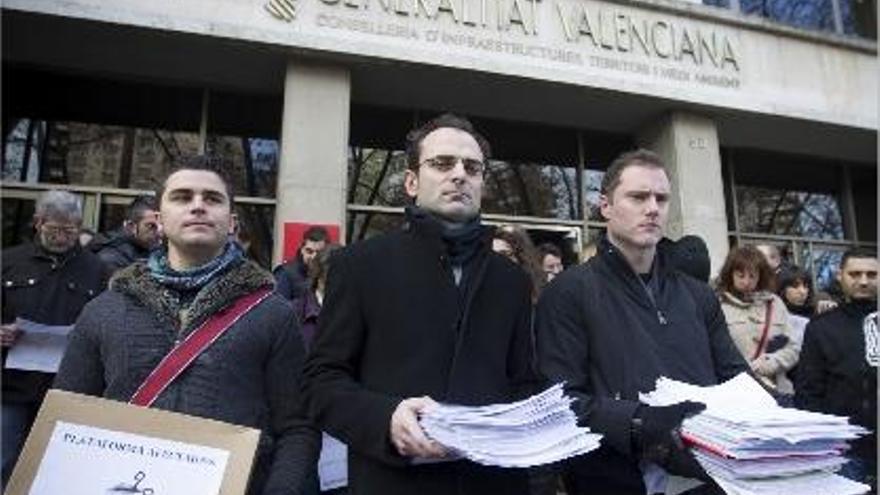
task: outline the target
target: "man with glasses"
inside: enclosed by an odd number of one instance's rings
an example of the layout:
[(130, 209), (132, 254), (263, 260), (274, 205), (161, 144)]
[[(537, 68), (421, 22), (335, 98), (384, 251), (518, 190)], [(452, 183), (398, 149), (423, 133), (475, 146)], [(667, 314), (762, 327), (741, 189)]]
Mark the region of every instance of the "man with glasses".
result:
[(96, 252), (112, 273), (137, 261), (147, 259), (151, 250), (158, 246), (160, 238), (158, 226), (157, 210), (153, 196), (141, 195), (134, 198), (127, 208), (126, 217), (120, 230), (112, 234), (109, 239), (96, 248)]
[(527, 474), (523, 470), (490, 468), (451, 458), (443, 447), (428, 439), (418, 423), (419, 415), (438, 402), (478, 405), (516, 400), (533, 392), (532, 349), (529, 331), (530, 307), (529, 279), (517, 266), (490, 250), (488, 233), (479, 220), (488, 144), (465, 119), (447, 113), (408, 134), (404, 188), (415, 204), (407, 208), (404, 229), (364, 241), (338, 252), (332, 260), (316, 340), (304, 372), (304, 388), (310, 414), (323, 430), (344, 441), (349, 447), (349, 486), (352, 494), (508, 494), (527, 493)]
[(40, 404), (54, 377), (54, 372), (16, 369), (6, 369), (7, 353), (22, 337), (22, 320), (47, 325), (67, 326), (73, 324), (85, 304), (104, 289), (107, 276), (106, 269), (98, 257), (79, 246), (79, 234), (82, 221), (81, 200), (67, 191), (48, 191), (37, 200), (34, 218), (35, 235), (34, 241), (2, 251), (2, 324), (0, 328), (0, 340), (3, 350), (2, 393), (2, 479), (5, 486)]

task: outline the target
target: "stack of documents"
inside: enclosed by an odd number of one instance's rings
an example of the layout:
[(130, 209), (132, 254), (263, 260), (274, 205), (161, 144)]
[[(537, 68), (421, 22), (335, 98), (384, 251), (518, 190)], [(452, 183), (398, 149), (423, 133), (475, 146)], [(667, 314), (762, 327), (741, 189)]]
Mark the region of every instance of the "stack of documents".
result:
[(743, 373), (723, 384), (710, 387), (700, 387), (660, 377), (654, 391), (640, 396), (640, 401), (653, 406), (664, 406), (687, 400), (703, 402), (707, 410), (684, 421), (681, 430), (682, 438), (693, 447), (692, 452), (706, 471), (728, 494), (753, 494), (804, 493), (838, 495), (859, 494), (868, 491), (869, 486), (832, 474), (847, 461), (842, 454), (848, 447), (846, 442), (866, 433), (865, 429), (851, 424), (843, 417), (780, 407), (776, 402), (754, 379)]
[(550, 463), (588, 452), (597, 448), (601, 435), (590, 433), (589, 429), (577, 426), (575, 416), (570, 407), (572, 399), (565, 396), (562, 385), (558, 384), (543, 392), (525, 400), (513, 403), (473, 407), (442, 404), (423, 415), (419, 421), (428, 436), (460, 456), (485, 465), (505, 467), (527, 467)]

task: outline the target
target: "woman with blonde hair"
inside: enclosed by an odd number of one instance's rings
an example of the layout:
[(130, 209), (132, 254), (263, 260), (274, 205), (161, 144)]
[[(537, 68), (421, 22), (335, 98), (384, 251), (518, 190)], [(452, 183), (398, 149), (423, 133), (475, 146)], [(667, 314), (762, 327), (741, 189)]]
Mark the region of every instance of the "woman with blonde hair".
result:
[(791, 332), (788, 312), (784, 303), (774, 292), (775, 277), (764, 255), (753, 246), (743, 246), (732, 249), (725, 262), (718, 279), (718, 293), (732, 339), (759, 379), (783, 395), (793, 395), (793, 386), (786, 374), (798, 361), (799, 347)]

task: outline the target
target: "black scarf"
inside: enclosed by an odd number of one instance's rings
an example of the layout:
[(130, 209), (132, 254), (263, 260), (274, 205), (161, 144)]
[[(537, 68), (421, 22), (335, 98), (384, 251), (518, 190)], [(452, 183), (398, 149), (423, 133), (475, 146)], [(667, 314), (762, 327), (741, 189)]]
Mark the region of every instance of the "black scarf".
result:
[(442, 222), (430, 213), (415, 206), (408, 206), (405, 211), (407, 222), (416, 228), (430, 232), (438, 232), (445, 246), (451, 265), (456, 266), (466, 266), (480, 251), (484, 232), (484, 228), (481, 224), (479, 215), (463, 224), (450, 226)]
[(801, 305), (794, 305), (788, 302), (789, 301), (783, 297), (785, 296), (780, 296), (783, 300), (789, 313), (800, 316), (808, 318), (812, 317), (814, 313), (814, 308), (807, 304)]

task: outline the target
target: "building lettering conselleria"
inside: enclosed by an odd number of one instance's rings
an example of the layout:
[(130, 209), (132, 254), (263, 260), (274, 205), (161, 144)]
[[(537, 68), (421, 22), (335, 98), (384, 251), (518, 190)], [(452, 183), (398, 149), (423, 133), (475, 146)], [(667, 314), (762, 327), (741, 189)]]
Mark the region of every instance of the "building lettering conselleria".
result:
[[(515, 31), (527, 36), (537, 36), (541, 30), (538, 22), (551, 19), (560, 26), (565, 42), (588, 46), (611, 52), (629, 52), (661, 60), (684, 63), (697, 68), (712, 68), (739, 73), (740, 65), (729, 35), (707, 26), (701, 27), (674, 19), (650, 19), (628, 11), (605, 7), (592, 3), (551, 0), (320, 0), (324, 5), (341, 7), (352, 10), (378, 10), (398, 19), (421, 18), (436, 21), (447, 19), (460, 26), (479, 30)], [(553, 9), (552, 15), (545, 15), (545, 9)]]

